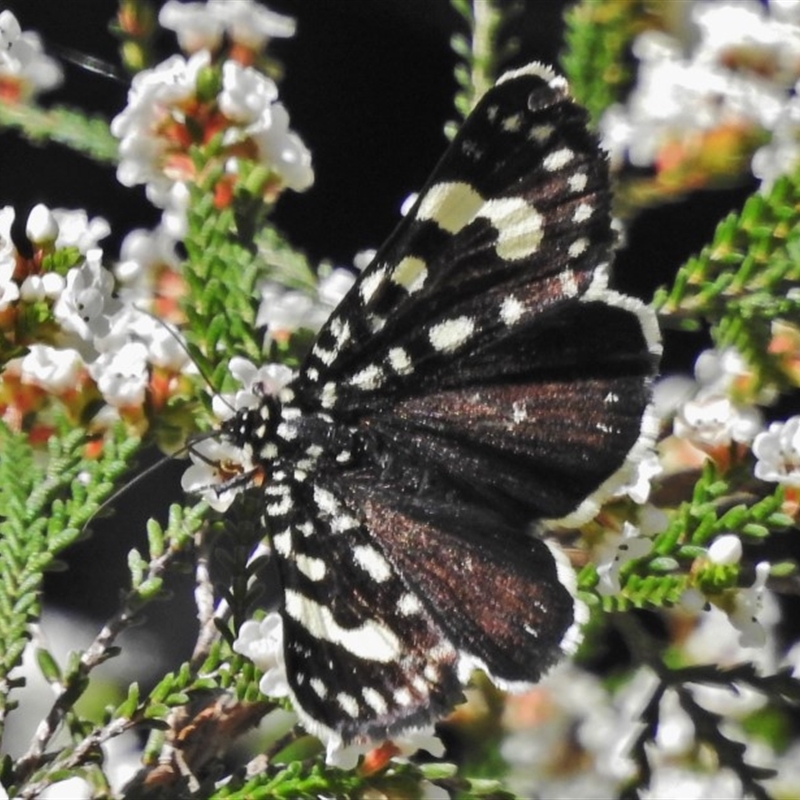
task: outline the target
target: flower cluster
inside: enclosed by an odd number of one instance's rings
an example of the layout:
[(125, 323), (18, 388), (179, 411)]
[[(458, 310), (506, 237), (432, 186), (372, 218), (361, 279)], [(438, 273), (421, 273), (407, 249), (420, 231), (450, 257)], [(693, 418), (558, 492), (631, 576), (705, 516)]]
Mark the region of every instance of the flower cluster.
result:
[(103, 265), (103, 252), (98, 242), (109, 233), (109, 225), (101, 218), (90, 219), (84, 211), (51, 210), (40, 204), (29, 213), (25, 232), (33, 248), (31, 256), (22, 255), (14, 245), (10, 234), (15, 212), (9, 207), (0, 210), (0, 327), (9, 357), (22, 350), (23, 354), (7, 359), (0, 386), (0, 407), (5, 421), (16, 429), (25, 429), (33, 441), (45, 440), (52, 429), (52, 412), (66, 412), (72, 419), (82, 419), (87, 409), (101, 402), (105, 406), (93, 414), (94, 423), (102, 428), (121, 417), (139, 429), (146, 425), (146, 415), (161, 408), (183, 385), (188, 360), (180, 335), (150, 313), (158, 311), (163, 320), (181, 321), (176, 305), (177, 261), (160, 232), (133, 231), (123, 244), (124, 259), (117, 267), (118, 281)]
[[(128, 186), (145, 183), (149, 200), (179, 218), (187, 202), (187, 185), (204, 183), (211, 174), (217, 207), (229, 205), (244, 174), (259, 168), (258, 191), (271, 203), (285, 187), (302, 192), (314, 182), (310, 154), (298, 135), (290, 130), (287, 109), (278, 99), (278, 87), (269, 76), (249, 64), (272, 37), (293, 35), (294, 22), (248, 0), (213, 2), (207, 4), (167, 2), (161, 12), (161, 23), (177, 31), (180, 43), (190, 56), (176, 55), (134, 77), (126, 108), (112, 120), (111, 132), (120, 139), (119, 181)], [(225, 52), (219, 50), (223, 35), (229, 36), (234, 45)]]
[(751, 170), (768, 186), (779, 175), (792, 171), (800, 156), (798, 141), (800, 114), (795, 86), (800, 74), (800, 4), (791, 0), (773, 0), (766, 6), (756, 0), (697, 0), (686, 6), (689, 19), (676, 25), (673, 32), (647, 30), (636, 39), (633, 50), (639, 62), (636, 84), (625, 104), (609, 107), (600, 122), (603, 141), (617, 167), (626, 163), (655, 170), (655, 183), (661, 193), (669, 194), (724, 182)]
[(243, 56), (242, 51), (249, 52), (252, 58), (262, 51), (272, 38), (292, 37), (295, 32), (294, 19), (276, 13), (252, 0), (209, 0), (205, 3), (168, 0), (159, 12), (159, 22), (161, 26), (176, 33), (180, 47), (184, 52), (193, 53), (201, 50), (218, 51), (223, 43), (223, 37), (227, 37), (236, 47), (241, 61)]
[(25, 102), (32, 100), (38, 93), (56, 88), (62, 82), (62, 72), (57, 62), (44, 53), (41, 42), (37, 34), (29, 31), (23, 32), (16, 17), (8, 10), (0, 12), (0, 102), (6, 103)]

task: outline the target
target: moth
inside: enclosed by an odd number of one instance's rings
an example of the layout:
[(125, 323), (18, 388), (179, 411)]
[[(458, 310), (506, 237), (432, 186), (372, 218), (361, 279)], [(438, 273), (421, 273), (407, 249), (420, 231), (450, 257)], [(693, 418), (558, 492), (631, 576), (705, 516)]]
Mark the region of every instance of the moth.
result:
[(326, 323), (292, 382), (223, 423), (222, 438), (252, 454), (263, 498), (263, 523), (280, 582), (285, 661), (293, 703), (306, 728), (331, 742), (385, 737), (429, 722), (448, 712), (462, 697), (462, 685), (478, 667), (500, 686), (514, 690), (529, 686), (577, 644), (580, 619), (573, 575), (563, 557), (533, 533), (532, 522), (586, 518), (623, 483), (648, 443), (649, 384), (658, 364), (659, 338), (654, 315), (644, 304), (608, 288), (613, 247), (607, 162), (588, 126), (586, 112), (569, 97), (566, 81), (545, 66), (534, 64), (504, 74), (476, 105), (409, 211)]

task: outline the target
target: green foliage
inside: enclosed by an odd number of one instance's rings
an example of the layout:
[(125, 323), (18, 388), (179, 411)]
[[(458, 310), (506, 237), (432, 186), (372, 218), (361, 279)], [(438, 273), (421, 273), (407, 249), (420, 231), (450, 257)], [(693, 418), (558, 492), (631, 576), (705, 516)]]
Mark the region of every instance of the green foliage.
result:
[(46, 465), (40, 466), (25, 435), (12, 432), (4, 423), (0, 422), (0, 515), (0, 638), (6, 645), (0, 657), (0, 680), (6, 680), (10, 670), (17, 666), (28, 637), (27, 626), (40, 615), (40, 590), (44, 572), (58, 567), (57, 556), (80, 537), (86, 524), (112, 490), (114, 480), (127, 470), (138, 447), (138, 442), (128, 437), (120, 425), (98, 459), (87, 458), (84, 454), (87, 438), (84, 430), (75, 429), (50, 439)]
[(641, 29), (643, 11), (653, 4), (642, 0), (580, 0), (568, 10), (565, 16), (565, 48), (560, 63), (568, 80), (574, 97), (589, 110), (591, 122), (596, 125), (603, 111), (619, 99), (633, 79), (631, 66), (627, 63), (628, 50), (634, 37)]
[[(781, 511), (785, 494), (781, 486), (765, 497), (747, 496), (746, 501), (737, 502), (737, 477), (721, 473), (711, 460), (704, 467), (694, 487), (691, 499), (680, 503), (669, 515), (669, 521), (665, 528), (653, 538), (653, 547), (649, 554), (624, 564), (620, 573), (621, 591), (615, 595), (598, 598), (590, 594), (583, 596), (593, 606), (599, 602), (605, 612), (622, 611), (632, 608), (662, 608), (676, 604), (685, 590), (691, 587), (698, 587), (708, 594), (717, 594), (740, 585), (740, 566), (713, 565), (706, 559), (707, 547), (716, 537), (725, 534), (736, 534), (743, 540), (757, 545), (767, 537), (793, 527), (793, 519)], [(585, 592), (591, 592), (596, 587), (598, 578), (595, 564), (588, 564), (579, 574), (579, 587)]]
[(0, 103), (0, 126), (17, 130), (34, 144), (44, 144), (48, 142), (57, 142), (99, 162), (115, 163), (117, 158), (118, 142), (110, 133), (107, 121), (97, 116), (89, 116), (81, 111), (62, 106), (55, 106), (46, 109), (37, 106)]
[(702, 323), (709, 323), (714, 341), (720, 346), (733, 345), (744, 355), (753, 369), (759, 386), (774, 384), (787, 389), (789, 385), (777, 356), (769, 352), (772, 323), (781, 319), (796, 324), (800, 318), (800, 172), (778, 180), (767, 194), (752, 194), (739, 213), (731, 213), (718, 225), (711, 243), (681, 267), (671, 287), (660, 289), (653, 300), (665, 323), (689, 330), (697, 329)]
[(453, 101), (459, 116), (458, 121), (448, 123), (444, 129), (449, 139), (454, 136), (460, 123), (499, 76), (499, 67), (517, 51), (519, 44), (517, 39), (506, 34), (524, 7), (519, 3), (502, 0), (482, 0), (476, 3), (469, 0), (451, 0), (451, 5), (465, 21), (468, 30), (468, 34), (456, 33), (451, 38), (451, 47), (459, 59), (456, 65), (454, 74), (459, 88)]

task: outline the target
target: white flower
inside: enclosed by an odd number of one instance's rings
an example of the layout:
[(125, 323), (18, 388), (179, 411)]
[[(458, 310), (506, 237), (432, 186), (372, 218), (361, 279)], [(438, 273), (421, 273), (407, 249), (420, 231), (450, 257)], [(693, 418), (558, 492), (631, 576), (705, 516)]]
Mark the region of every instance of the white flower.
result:
[[(696, 135), (726, 126), (774, 131), (791, 96), (800, 60), (800, 28), (776, 2), (774, 14), (768, 14), (761, 3), (738, 0), (734, 2), (697, 2), (688, 4), (695, 30), (685, 27), (690, 34), (683, 43), (659, 31), (646, 31), (633, 42), (633, 53), (640, 61), (636, 85), (624, 105), (611, 106), (601, 118), (600, 129), (614, 166), (619, 166), (627, 156), (633, 165), (648, 166), (654, 163), (663, 145), (675, 141), (691, 141)], [(769, 65), (769, 73), (749, 68), (749, 63)]]
[(259, 287), (261, 299), (256, 318), (256, 327), (267, 327), (267, 332), (273, 336), (285, 332), (293, 332), (301, 327), (315, 331), (320, 329), (330, 312), (316, 305), (310, 296), (297, 290), (288, 290), (275, 282), (265, 282)]
[(193, 53), (203, 49), (214, 51), (218, 48), (222, 40), (224, 29), (223, 22), (214, 14), (210, 12), (206, 3), (194, 2), (179, 2), (175, 0), (168, 0), (159, 11), (158, 20), (161, 27), (174, 31), (177, 35), (179, 45), (184, 52)]
[(219, 420), (227, 420), (242, 408), (256, 408), (263, 397), (277, 394), (279, 390), (289, 383), (294, 376), (294, 372), (284, 364), (268, 363), (258, 367), (247, 359), (237, 356), (230, 359), (229, 366), (230, 373), (243, 387), (234, 394), (227, 393), (212, 399), (212, 407)]
[(245, 125), (255, 122), (264, 114), (269, 112), (270, 106), (278, 99), (278, 90), (274, 81), (251, 67), (244, 67), (236, 61), (228, 60), (222, 66), (222, 88), (218, 100), (219, 106), (225, 115), (238, 123)]
[(290, 333), (300, 328), (317, 331), (321, 328), (355, 282), (355, 276), (351, 271), (341, 268), (336, 268), (318, 282), (316, 301), (307, 294), (296, 290), (289, 290), (277, 283), (270, 281), (260, 284), (261, 301), (256, 319), (256, 327), (266, 327), (269, 335), (274, 336), (286, 332)]
[(40, 344), (32, 344), (21, 362), (21, 379), (23, 383), (39, 386), (49, 392), (56, 394), (76, 388), (81, 371), (85, 366), (79, 353), (69, 348), (60, 349)]
[(0, 79), (4, 79), (4, 83), (18, 86), (20, 95), (24, 100), (37, 92), (54, 88), (62, 82), (62, 72), (57, 62), (45, 54), (39, 36), (32, 32), (22, 32), (17, 20), (11, 11), (0, 12)]
[(748, 406), (738, 406), (727, 396), (711, 393), (699, 395), (682, 406), (674, 421), (674, 433), (677, 437), (687, 439), (696, 444), (712, 446), (725, 446), (733, 442), (750, 443), (762, 427), (762, 418), (757, 408)]
[(36, 244), (40, 244), (50, 242), (55, 242), (58, 235), (59, 229), (58, 224), (53, 214), (48, 207), (40, 203), (33, 207), (30, 212), (26, 224), (26, 234), (30, 241)]
[(695, 378), (706, 392), (727, 393), (741, 376), (747, 375), (750, 371), (741, 353), (732, 346), (721, 350), (711, 349), (704, 350), (697, 357), (694, 367)]
[(43, 800), (90, 800), (94, 793), (90, 784), (86, 779), (79, 777), (74, 777), (56, 782), (44, 789), (38, 796)]
[(58, 226), (58, 235), (55, 242), (56, 248), (75, 247), (85, 256), (97, 248), (100, 240), (107, 237), (111, 231), (108, 221), (102, 217), (94, 217), (90, 219), (87, 212), (82, 209), (72, 210), (57, 208), (52, 210), (52, 214)]
[(722, 798), (729, 800), (738, 800), (743, 797), (741, 783), (737, 776), (728, 768), (713, 772), (694, 771), (689, 768), (668, 764), (654, 770), (647, 788), (640, 790), (639, 795), (643, 800), (696, 800), (718, 800)]
[(136, 229), (127, 234), (120, 247), (120, 261), (114, 266), (114, 274), (122, 285), (120, 295), (130, 302), (142, 300), (152, 300), (156, 287), (156, 281), (160, 271), (165, 268), (176, 271), (179, 269), (179, 259), (176, 250), (176, 241), (161, 224), (152, 230)]
[(86, 260), (81, 266), (70, 269), (67, 274), (65, 289), (54, 305), (53, 310), (54, 316), (64, 330), (74, 333), (85, 342), (91, 342), (93, 338), (107, 335), (110, 329), (110, 319), (121, 307), (121, 303), (113, 297), (114, 279), (110, 272), (103, 268), (100, 262), (101, 253), (97, 250), (88, 252)]
[(11, 230), (15, 217), (15, 212), (13, 207), (9, 206), (5, 206), (0, 209), (0, 262), (10, 261), (14, 262), (16, 251), (11, 234)]
[(19, 299), (20, 295), (20, 288), (13, 279), (13, 274), (15, 270), (15, 264), (13, 260), (9, 259), (7, 260), (0, 260), (0, 311), (5, 310), (12, 303)]
[(336, 308), (353, 285), (355, 281), (356, 277), (351, 271), (343, 268), (336, 268), (320, 280), (317, 289), (318, 300), (323, 306), (327, 306), (331, 311)]
[(248, 473), (253, 469), (252, 454), (248, 448), (243, 451), (228, 441), (208, 438), (193, 444), (189, 452), (193, 463), (182, 476), (181, 483), (183, 490), (188, 493), (200, 494), (211, 507), (218, 511), (224, 511), (228, 509), (237, 495), (245, 488), (244, 484), (231, 479)]
[(180, 46), (184, 51), (192, 53), (204, 48), (214, 51), (219, 47), (224, 32), (234, 42), (248, 47), (253, 50), (262, 50), (271, 38), (293, 36), (295, 29), (294, 21), (249, 0), (211, 0), (207, 3), (192, 2), (184, 3), (168, 0), (159, 12), (159, 22), (161, 26), (176, 32)]
[(66, 283), (65, 279), (62, 275), (53, 272), (49, 272), (41, 275), (31, 275), (27, 276), (20, 287), (20, 295), (22, 299), (28, 302), (40, 301), (46, 299), (55, 299), (59, 297), (64, 290)]
[(766, 642), (766, 632), (758, 618), (764, 605), (764, 594), (771, 566), (765, 561), (756, 565), (756, 577), (753, 584), (750, 588), (740, 590), (736, 595), (734, 611), (729, 614), (729, 618), (739, 632), (739, 641), (742, 647), (762, 647)]
[(661, 753), (670, 757), (680, 756), (689, 752), (695, 746), (695, 727), (690, 717), (681, 705), (677, 692), (672, 689), (667, 689), (662, 698), (659, 709), (659, 720), (655, 739), (655, 743)]
[(263, 49), (271, 38), (286, 38), (294, 35), (296, 28), (294, 20), (290, 17), (279, 14), (251, 0), (208, 0), (208, 11), (225, 24), (227, 34), (235, 42), (256, 50)]
[(800, 416), (795, 416), (783, 422), (772, 422), (767, 431), (757, 435), (753, 443), (753, 452), (757, 459), (754, 472), (757, 478), (761, 480), (780, 483), (786, 485), (800, 487)]
[(198, 73), (210, 64), (210, 52), (202, 49), (187, 60), (181, 56), (174, 56), (152, 69), (140, 72), (133, 79), (126, 108), (111, 121), (111, 133), (120, 139), (120, 160), (117, 170), (117, 178), (123, 185), (131, 186), (143, 183), (153, 187), (155, 194), (150, 199), (166, 197), (176, 178), (165, 175), (166, 157), (172, 145), (161, 133), (161, 128), (177, 116), (178, 123), (183, 121), (182, 103), (195, 98)]
[[(423, 728), (407, 730), (390, 738), (399, 752), (391, 758), (403, 763), (420, 750), (425, 750), (435, 757), (440, 757), (444, 755), (444, 745), (437, 735), (433, 726), (429, 725)], [(329, 742), (326, 752), (326, 764), (347, 770), (355, 768), (361, 756), (370, 752), (376, 747), (376, 743), (370, 740), (356, 741), (344, 746), (339, 740), (335, 739), (332, 746)]]
[(608, 532), (597, 549), (595, 559), (596, 567), (599, 579), (597, 590), (602, 595), (613, 595), (621, 590), (619, 575), (621, 567), (628, 562), (646, 555), (651, 551), (653, 544), (651, 540), (641, 536), (639, 530), (629, 522), (625, 522), (621, 533)]
[(166, 191), (158, 191), (153, 183), (146, 186), (146, 193), (149, 200), (156, 206), (163, 209), (162, 217), (160, 224), (165, 233), (177, 241), (182, 241), (188, 233), (188, 225), (187, 214), (190, 198), (190, 188), (184, 183), (180, 182), (170, 185)]
[(731, 565), (740, 563), (743, 551), (741, 541), (738, 536), (731, 534), (725, 534), (716, 538), (708, 549), (708, 557), (711, 562), (718, 565)]
[(264, 695), (275, 698), (289, 696), (290, 692), (284, 659), (282, 618), (277, 612), (271, 612), (260, 622), (252, 620), (245, 622), (241, 627), (233, 646), (234, 651), (250, 659), (264, 674), (259, 683), (259, 689)]
[(298, 135), (288, 129), (289, 121), (288, 113), (282, 103), (274, 103), (269, 110), (269, 115), (262, 115), (259, 121), (247, 127), (246, 132), (255, 144), (261, 161), (271, 166), (289, 188), (299, 192), (307, 189), (313, 184), (314, 178), (310, 153)]
[(111, 405), (117, 407), (139, 406), (143, 404), (148, 383), (149, 375), (147, 359), (148, 353), (146, 346), (139, 342), (128, 342), (116, 351), (102, 353), (89, 367), (89, 371), (105, 400)]
[(652, 480), (663, 472), (663, 468), (657, 455), (654, 451), (648, 450), (636, 464), (626, 484), (613, 493), (615, 497), (622, 497), (627, 496), (635, 503), (639, 505), (645, 505), (650, 495)]

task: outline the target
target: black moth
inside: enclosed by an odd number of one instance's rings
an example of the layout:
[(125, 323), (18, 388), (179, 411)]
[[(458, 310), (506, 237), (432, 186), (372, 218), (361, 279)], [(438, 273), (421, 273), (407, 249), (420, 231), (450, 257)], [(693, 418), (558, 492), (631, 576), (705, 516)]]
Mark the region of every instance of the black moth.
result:
[(655, 317), (639, 302), (609, 290), (605, 280), (612, 256), (607, 165), (594, 136), (586, 130), (586, 113), (569, 98), (565, 80), (535, 63), (504, 75), (473, 110), (408, 213), (325, 325), (294, 381), (253, 409), (242, 410), (221, 429), (229, 442), (250, 452), (264, 483), (264, 523), (281, 583), (285, 663), (294, 706), (306, 727), (334, 746), (357, 739), (380, 738), (428, 723), (454, 707), (473, 668), (481, 668), (500, 686), (513, 689), (529, 686), (576, 644), (579, 619), (572, 574), (561, 555), (530, 533), (532, 520), (587, 517), (622, 484), (650, 440), (646, 411), (659, 348)]

